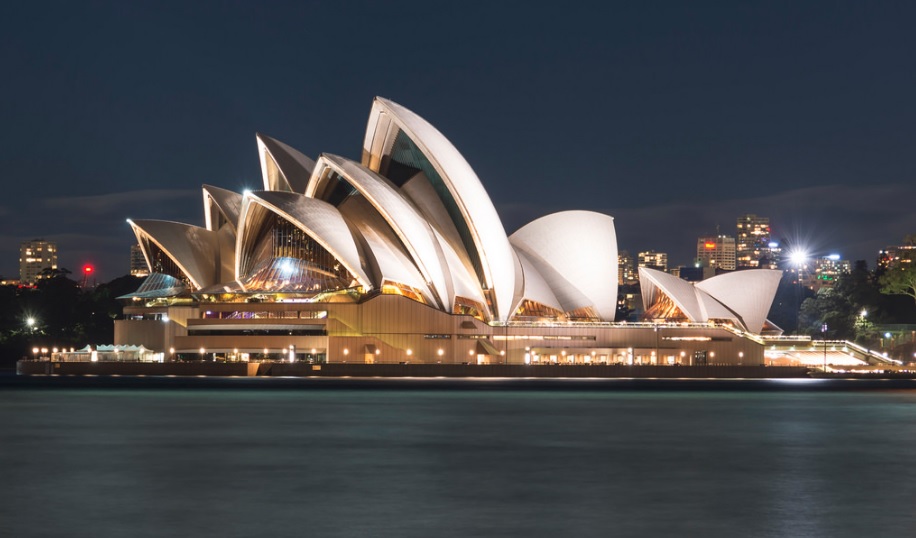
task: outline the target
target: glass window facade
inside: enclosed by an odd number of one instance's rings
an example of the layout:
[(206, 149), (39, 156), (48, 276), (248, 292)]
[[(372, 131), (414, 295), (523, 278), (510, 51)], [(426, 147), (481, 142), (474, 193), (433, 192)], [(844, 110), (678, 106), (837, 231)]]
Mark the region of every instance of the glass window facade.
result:
[(253, 291), (289, 291), (317, 293), (344, 289), (356, 286), (355, 279), (337, 259), (306, 233), (290, 222), (274, 214), (270, 214), (256, 239), (250, 264), (251, 270), (244, 279), (246, 289)]

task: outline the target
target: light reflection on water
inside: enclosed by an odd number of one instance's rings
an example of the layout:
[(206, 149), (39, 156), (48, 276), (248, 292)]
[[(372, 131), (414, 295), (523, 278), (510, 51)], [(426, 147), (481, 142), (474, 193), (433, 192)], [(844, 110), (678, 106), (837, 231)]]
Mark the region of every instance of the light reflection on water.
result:
[(0, 536), (854, 536), (916, 536), (912, 506), (916, 475), (909, 463), (916, 444), (916, 392), (827, 393), (793, 392), (626, 392), (326, 390), (61, 390), (0, 391)]

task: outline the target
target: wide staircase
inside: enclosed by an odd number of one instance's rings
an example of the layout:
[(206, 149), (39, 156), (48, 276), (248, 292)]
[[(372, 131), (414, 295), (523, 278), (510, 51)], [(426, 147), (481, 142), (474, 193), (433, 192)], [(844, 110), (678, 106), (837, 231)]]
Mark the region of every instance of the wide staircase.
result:
[(773, 365), (823, 367), (825, 363), (830, 367), (880, 366), (885, 365), (892, 366), (899, 365), (900, 362), (890, 358), (886, 355), (851, 342), (842, 340), (831, 341), (815, 340), (805, 337), (772, 337), (764, 339), (766, 364)]

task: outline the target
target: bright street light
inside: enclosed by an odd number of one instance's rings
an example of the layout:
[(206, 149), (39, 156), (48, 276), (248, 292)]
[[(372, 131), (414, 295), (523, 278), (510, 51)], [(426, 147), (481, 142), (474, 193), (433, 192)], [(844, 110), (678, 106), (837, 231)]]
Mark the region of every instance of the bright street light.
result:
[(807, 252), (801, 249), (795, 249), (789, 253), (789, 259), (792, 264), (798, 267), (802, 266), (807, 260), (809, 256)]

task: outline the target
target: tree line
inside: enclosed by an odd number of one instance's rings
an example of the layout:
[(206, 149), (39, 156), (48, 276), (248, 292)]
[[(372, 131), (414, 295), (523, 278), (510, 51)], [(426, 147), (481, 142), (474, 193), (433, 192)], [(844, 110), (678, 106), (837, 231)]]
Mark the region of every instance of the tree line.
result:
[[(856, 261), (849, 273), (840, 275), (833, 287), (821, 289), (816, 293), (806, 288), (799, 289), (792, 275), (785, 274), (770, 313), (770, 319), (789, 333), (854, 341), (866, 347), (875, 348), (882, 344), (883, 333), (878, 329), (883, 325), (916, 324), (916, 250), (898, 250), (898, 258), (891, 261), (886, 267), (879, 265), (872, 271), (864, 260)], [(916, 246), (916, 234), (906, 237), (905, 245)]]
[(83, 347), (87, 344), (112, 344), (114, 337), (114, 320), (121, 315), (123, 305), (115, 298), (136, 291), (143, 279), (131, 276), (124, 276), (91, 288), (83, 288), (68, 276), (71, 272), (60, 268), (40, 280), (35, 287), (0, 286), (0, 367), (11, 368), (20, 358), (32, 356), (33, 347), (60, 348)]

